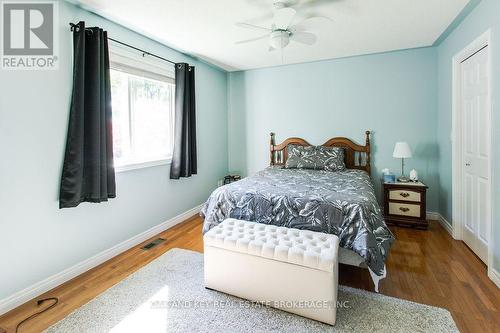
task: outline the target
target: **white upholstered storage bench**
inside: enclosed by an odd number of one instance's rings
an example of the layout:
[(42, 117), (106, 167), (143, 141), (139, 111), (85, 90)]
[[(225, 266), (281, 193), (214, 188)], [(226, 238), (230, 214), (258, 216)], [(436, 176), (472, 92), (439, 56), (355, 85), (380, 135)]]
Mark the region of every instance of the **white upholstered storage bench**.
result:
[(204, 265), (205, 287), (220, 291), (253, 301), (262, 302), (280, 309), (333, 325), (336, 319), (336, 309), (338, 278), (338, 251), (339, 241), (338, 236), (303, 230), (280, 227), (232, 219), (227, 219), (204, 234)]

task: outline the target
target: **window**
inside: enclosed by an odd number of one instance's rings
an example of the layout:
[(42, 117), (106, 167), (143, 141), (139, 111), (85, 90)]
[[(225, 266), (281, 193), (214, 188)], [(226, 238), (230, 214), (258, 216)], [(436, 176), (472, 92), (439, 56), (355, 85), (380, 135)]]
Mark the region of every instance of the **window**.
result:
[(111, 53), (111, 84), (113, 123), (114, 164), (118, 171), (123, 170), (167, 163), (171, 158), (173, 150), (173, 126), (175, 87), (173, 78), (164, 74), (162, 68), (156, 68), (142, 59), (136, 61)]

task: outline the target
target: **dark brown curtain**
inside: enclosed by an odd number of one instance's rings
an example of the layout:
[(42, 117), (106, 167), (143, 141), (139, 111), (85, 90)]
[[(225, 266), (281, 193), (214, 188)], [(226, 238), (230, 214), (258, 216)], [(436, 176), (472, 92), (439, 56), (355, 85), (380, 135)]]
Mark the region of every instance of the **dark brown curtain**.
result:
[(84, 22), (80, 22), (73, 30), (74, 53), (73, 82), (73, 90), (67, 136), (66, 148), (61, 181), (59, 203), (60, 208), (75, 207), (82, 202), (101, 202), (116, 197), (115, 178), (113, 162), (112, 119), (109, 59), (107, 33), (98, 27), (86, 28)]
[(197, 149), (196, 145), (195, 88), (195, 68), (185, 63), (179, 63), (175, 65), (175, 118), (174, 141), (174, 148), (171, 166), (170, 175), (170, 179), (178, 179), (181, 177), (189, 177), (197, 173)]

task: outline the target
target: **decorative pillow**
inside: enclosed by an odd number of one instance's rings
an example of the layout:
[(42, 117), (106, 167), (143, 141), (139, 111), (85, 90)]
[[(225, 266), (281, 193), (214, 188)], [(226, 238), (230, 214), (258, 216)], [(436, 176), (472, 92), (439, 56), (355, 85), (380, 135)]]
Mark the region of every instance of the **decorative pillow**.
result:
[(318, 166), (322, 165), (325, 167), (322, 169), (329, 171), (342, 171), (346, 169), (344, 158), (344, 148), (335, 147), (331, 147), (317, 146), (318, 154), (318, 161), (319, 159)]
[(288, 156), (285, 164), (285, 168), (291, 169), (295, 168), (310, 169), (316, 169), (316, 160), (315, 156), (316, 152), (315, 146), (305, 146), (290, 144), (286, 147)]
[(336, 171), (341, 171), (345, 170), (344, 155), (344, 149), (336, 147), (312, 146), (305, 146), (290, 144), (287, 148), (288, 157), (284, 168), (290, 169), (294, 168)]

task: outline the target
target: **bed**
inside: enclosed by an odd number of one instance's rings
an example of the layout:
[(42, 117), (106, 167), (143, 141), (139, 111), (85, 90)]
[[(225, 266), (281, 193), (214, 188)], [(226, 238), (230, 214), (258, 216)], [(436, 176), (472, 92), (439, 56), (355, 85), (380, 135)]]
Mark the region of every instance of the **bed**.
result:
[(230, 217), (260, 223), (317, 231), (337, 235), (340, 240), (339, 262), (346, 264), (368, 268), (374, 282), (376, 291), (378, 291), (378, 281), (386, 275), (385, 261), (394, 237), (384, 222), (380, 208), (377, 202), (370, 176), (370, 132), (366, 131), (366, 145), (359, 145), (347, 138), (339, 137), (330, 139), (321, 146), (343, 148), (345, 171), (333, 171), (283, 168), (287, 160), (290, 145), (307, 147), (312, 146), (302, 138), (290, 138), (279, 144), (275, 144), (275, 135), (271, 132), (270, 141), (270, 166), (254, 175), (216, 189), (211, 195), (202, 209), (201, 215), (205, 218), (203, 233)]

